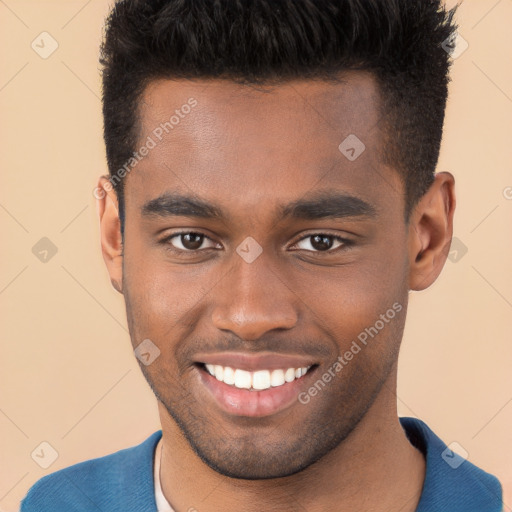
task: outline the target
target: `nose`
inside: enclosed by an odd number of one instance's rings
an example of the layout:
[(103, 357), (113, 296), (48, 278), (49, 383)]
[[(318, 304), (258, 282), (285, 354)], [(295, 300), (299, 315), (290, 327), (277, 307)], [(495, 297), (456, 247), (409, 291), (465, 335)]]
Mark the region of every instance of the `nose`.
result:
[(215, 327), (221, 330), (230, 331), (245, 340), (255, 340), (263, 336), (269, 331), (277, 329), (289, 329), (297, 325), (298, 315), (296, 307), (299, 299), (290, 287), (278, 273), (277, 269), (270, 268), (263, 254), (250, 264), (242, 260), (236, 261), (232, 268), (215, 288), (215, 306), (212, 313), (212, 320)]

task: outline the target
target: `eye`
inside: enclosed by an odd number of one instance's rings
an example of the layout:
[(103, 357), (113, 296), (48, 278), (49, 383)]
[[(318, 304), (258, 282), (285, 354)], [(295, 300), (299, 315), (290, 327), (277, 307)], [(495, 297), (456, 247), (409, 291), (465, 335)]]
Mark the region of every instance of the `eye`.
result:
[(337, 236), (324, 233), (315, 233), (305, 237), (295, 244), (300, 249), (316, 252), (334, 252), (341, 247), (350, 246), (352, 242), (349, 240)]
[[(165, 245), (167, 249), (178, 254), (189, 253), (196, 253), (208, 249), (219, 248), (220, 244), (216, 243), (203, 233), (186, 231), (188, 232), (182, 232), (174, 233), (160, 242)], [(332, 253), (352, 245), (352, 241), (338, 236), (325, 233), (314, 233), (303, 238), (296, 243), (293, 247), (311, 252), (327, 252)]]
[[(175, 233), (163, 240), (162, 243), (170, 245), (172, 250), (187, 252), (194, 252), (203, 249), (213, 248), (217, 245), (212, 240), (202, 233), (194, 232), (182, 232), (178, 233)], [(210, 242), (210, 246), (203, 247), (204, 242)]]

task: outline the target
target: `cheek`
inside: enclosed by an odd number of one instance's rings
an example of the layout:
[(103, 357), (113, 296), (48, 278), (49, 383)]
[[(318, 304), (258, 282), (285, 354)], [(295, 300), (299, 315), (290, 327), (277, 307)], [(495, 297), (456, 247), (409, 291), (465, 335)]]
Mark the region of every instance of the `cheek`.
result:
[[(310, 321), (316, 324), (319, 330), (326, 332), (336, 341), (340, 352), (348, 350), (354, 340), (389, 340), (398, 343), (401, 337), (396, 335), (403, 329), (408, 292), (405, 265), (396, 257), (388, 260), (375, 258), (350, 267), (331, 268), (325, 271), (317, 272), (314, 279), (304, 277), (295, 283), (302, 282), (299, 294), (306, 306), (306, 313)], [(374, 344), (375, 350), (387, 350), (388, 343)]]
[(164, 256), (155, 257), (141, 256), (135, 250), (125, 250), (124, 278), (125, 284), (125, 296), (133, 330), (137, 337), (145, 337), (168, 340), (175, 337), (181, 328), (187, 324), (190, 312), (194, 310), (195, 306), (202, 301), (207, 294), (209, 289), (206, 269), (201, 270), (200, 266), (184, 265), (171, 265), (163, 260)]
[[(372, 326), (396, 303), (403, 304), (407, 297), (406, 258), (399, 251), (404, 241), (396, 240), (392, 243), (377, 243), (361, 252), (361, 256), (348, 265), (325, 267), (305, 263), (280, 266), (280, 278), (292, 292), (289, 297), (302, 311), (306, 323), (316, 324), (320, 332), (326, 332), (343, 345), (356, 338), (363, 330)], [(197, 324), (199, 318), (208, 325), (207, 311), (219, 290), (216, 286), (228, 268), (215, 261), (201, 264), (172, 264), (167, 260), (164, 249), (145, 247), (139, 236), (133, 236), (125, 241), (124, 279), (126, 283), (127, 307), (130, 302), (131, 328), (138, 339), (153, 338), (167, 343), (190, 333)]]

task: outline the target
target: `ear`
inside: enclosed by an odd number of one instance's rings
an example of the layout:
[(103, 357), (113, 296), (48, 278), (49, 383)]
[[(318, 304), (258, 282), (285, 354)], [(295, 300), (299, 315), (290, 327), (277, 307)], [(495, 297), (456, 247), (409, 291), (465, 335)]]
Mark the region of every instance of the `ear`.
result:
[(94, 194), (96, 198), (96, 204), (100, 222), (101, 245), (103, 257), (107, 267), (113, 287), (122, 294), (122, 274), (123, 248), (118, 207), (118, 201), (117, 194), (110, 181), (108, 176), (101, 176), (98, 181)]
[(409, 258), (409, 289), (414, 290), (422, 290), (428, 288), (438, 277), (446, 261), (449, 252), (453, 231), (453, 217), (456, 203), (455, 196), (455, 179), (449, 172), (443, 172), (435, 175), (434, 182), (418, 203), (411, 213), (409, 224), (408, 242)]

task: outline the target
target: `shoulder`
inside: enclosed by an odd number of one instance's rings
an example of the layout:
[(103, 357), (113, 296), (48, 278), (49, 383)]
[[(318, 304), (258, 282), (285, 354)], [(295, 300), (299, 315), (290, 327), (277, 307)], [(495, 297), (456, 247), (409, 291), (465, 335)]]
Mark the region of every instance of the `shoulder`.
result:
[(155, 447), (162, 434), (161, 430), (157, 431), (140, 444), (102, 457), (85, 461), (54, 472), (40, 479), (30, 488), (21, 505), (21, 512), (61, 512), (113, 510), (134, 511), (156, 511), (154, 504), (153, 457)]
[[(448, 446), (421, 420), (406, 417), (399, 419), (411, 443), (424, 453), (426, 461), (426, 474), (421, 497), (417, 512), (429, 512), (434, 510), (438, 512), (501, 512), (503, 508), (501, 484), (495, 476), (476, 466), (464, 457), (465, 453), (458, 454), (452, 445)], [(464, 451), (460, 446), (459, 451)]]

